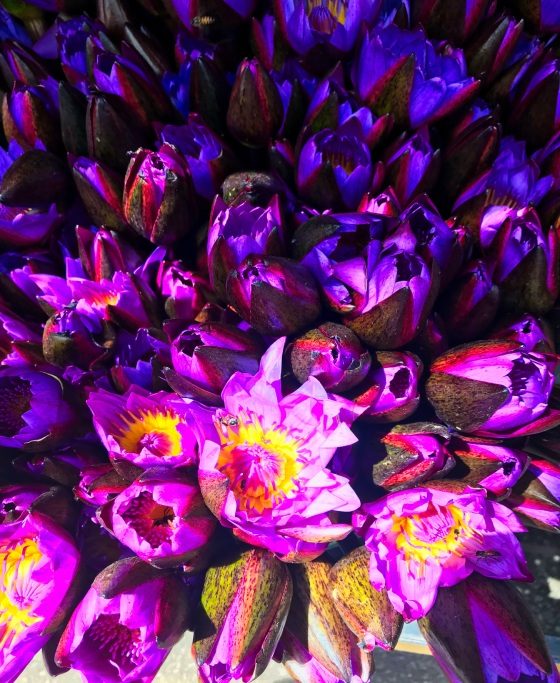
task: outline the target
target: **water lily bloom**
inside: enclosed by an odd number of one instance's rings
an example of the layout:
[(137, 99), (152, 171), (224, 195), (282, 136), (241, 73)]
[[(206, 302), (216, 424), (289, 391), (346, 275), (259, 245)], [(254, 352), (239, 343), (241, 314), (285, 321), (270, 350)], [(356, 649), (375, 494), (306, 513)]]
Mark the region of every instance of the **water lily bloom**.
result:
[(283, 629), (292, 597), (292, 581), (287, 567), (269, 552), (254, 548), (233, 556), (222, 558), (220, 562), (207, 570), (201, 595), (199, 613), (194, 627), (193, 652), (198, 668), (198, 673), (202, 683), (232, 683), (240, 680), (247, 683), (260, 675), (269, 663)]
[(389, 490), (397, 490), (417, 485), (425, 481), (441, 477), (453, 467), (454, 462), (447, 447), (449, 432), (444, 426), (436, 423), (419, 423), (396, 425), (380, 439), (379, 447), (373, 447), (374, 461), (372, 472), (373, 481), (376, 485)]
[(447, 446), (454, 458), (467, 470), (460, 476), (460, 480), (471, 485), (481, 486), (496, 496), (506, 496), (525, 472), (529, 464), (529, 456), (523, 451), (480, 439), (470, 439), (466, 437), (453, 437)]
[(357, 440), (341, 417), (342, 405), (328, 397), (318, 380), (311, 377), (294, 392), (283, 397), (280, 384), (282, 355), (285, 339), (278, 339), (262, 357), (259, 372), (253, 376), (236, 372), (221, 393), (225, 408), (211, 411), (191, 403), (191, 408), (203, 431), (203, 443), (200, 457), (199, 476), (202, 492), (209, 507), (225, 526), (230, 527), (238, 538), (253, 545), (266, 548), (288, 561), (300, 561), (318, 556), (326, 549), (329, 541), (346, 537), (350, 529), (349, 525), (332, 522), (329, 514), (338, 511), (353, 511), (360, 503), (345, 477), (334, 475), (326, 468), (338, 447), (353, 443)]
[[(492, 270), (493, 281), (499, 286), (502, 306), (519, 313), (526, 312), (539, 314), (546, 313), (553, 305), (558, 295), (559, 283), (558, 254), (560, 250), (559, 232), (553, 227), (546, 231), (542, 227), (535, 209), (528, 208), (517, 211), (487, 211), (480, 226), (480, 239), (482, 246), (488, 250), (487, 262)], [(494, 213), (498, 214), (497, 220), (492, 219)]]
[(329, 578), (332, 598), (339, 613), (348, 627), (358, 638), (359, 647), (368, 652), (378, 646), (386, 650), (393, 650), (400, 636), (403, 625), (402, 615), (397, 612), (391, 604), (386, 589), (378, 590), (373, 588), (369, 579), (370, 553), (362, 546), (348, 553), (331, 568)]
[[(372, 107), (376, 114), (392, 113), (399, 126), (417, 128), (424, 124), (428, 125), (452, 112), (475, 94), (479, 83), (467, 74), (465, 59), (462, 51), (445, 44), (437, 49), (426, 37), (422, 29), (408, 30), (390, 24), (375, 28), (364, 36), (352, 72), (352, 79), (358, 95), (362, 101)], [(408, 93), (403, 101), (402, 92)]]
[(77, 418), (74, 410), (66, 400), (64, 384), (59, 378), (51, 374), (23, 367), (5, 368), (0, 368), (0, 383), (2, 398), (2, 407), (0, 425), (0, 445), (9, 448), (15, 448), (33, 451), (47, 450), (57, 444), (76, 430)]
[(39, 650), (45, 645), (64, 617), (67, 599), (76, 577), (80, 557), (73, 541), (68, 533), (48, 517), (37, 512), (31, 512), (18, 521), (0, 524), (0, 593), (2, 605), (0, 616), (0, 675), (3, 681), (10, 683), (15, 680)]
[(503, 321), (502, 324), (492, 329), (489, 336), (495, 339), (504, 339), (518, 342), (522, 344), (524, 349), (529, 352), (534, 351), (541, 353), (554, 353), (554, 339), (549, 323), (543, 318), (538, 318), (529, 314), (525, 314), (512, 320)]
[(323, 559), (292, 567), (293, 595), (287, 620), (275, 657), (280, 659), (293, 679), (302, 683), (314, 681), (328, 683), (356, 683), (369, 681), (373, 668), (373, 656), (358, 646), (353, 633), (347, 626), (339, 612), (331, 594), (331, 564)]
[(469, 579), (451, 588), (439, 591), (437, 601), (428, 615), (419, 621), (420, 629), (437, 661), (451, 683), (458, 683), (465, 680), (476, 680), (482, 683), (493, 683), (497, 681), (531, 681), (535, 683), (557, 683), (560, 679), (554, 661), (549, 653), (541, 627), (515, 587), (507, 582), (489, 580), (473, 574)]
[(431, 309), (438, 282), (434, 275), (434, 267), (430, 268), (421, 257), (392, 245), (380, 253), (377, 258), (366, 259), (365, 269), (357, 263), (344, 274), (345, 279), (351, 278), (352, 284), (362, 297), (359, 305), (346, 315), (344, 322), (367, 344), (380, 349), (393, 349), (405, 345), (417, 335), (424, 324)]
[(371, 362), (371, 357), (368, 351), (364, 349), (356, 336), (345, 326), (327, 322), (301, 336), (293, 342), (289, 350), (291, 367), (296, 379), (302, 384), (311, 376), (316, 377), (327, 390), (339, 392), (347, 391), (361, 382), (367, 375)]
[(156, 153), (142, 148), (137, 150), (130, 160), (124, 182), (123, 209), (126, 220), (139, 234), (156, 244), (171, 244), (188, 233), (196, 220), (197, 209), (194, 194), (194, 190), (189, 169), (184, 158), (172, 145), (164, 143)]
[(419, 358), (410, 352), (386, 352), (380, 351), (373, 355), (371, 366), (369, 371), (362, 383), (345, 395), (357, 407), (362, 410), (362, 419), (377, 422), (395, 422), (403, 420), (413, 414), (419, 404), (420, 400), (418, 383), (422, 370), (422, 364)]
[[(226, 283), (226, 292), (228, 301), (240, 315), (259, 333), (278, 336), (295, 333), (312, 324), (318, 316), (321, 309), (318, 289), (311, 273), (307, 267), (290, 259), (279, 257), (249, 256), (234, 270), (229, 273)], [(298, 302), (298, 307), (293, 305), (294, 300)]]
[(428, 128), (422, 128), (408, 139), (402, 137), (388, 149), (386, 156), (387, 178), (393, 188), (402, 206), (407, 206), (416, 195), (431, 190), (437, 181), (440, 168), (440, 150), (432, 148)]
[[(55, 655), (55, 661), (60, 667), (76, 669), (89, 683), (131, 683), (135, 681), (147, 682), (152, 680), (169, 653), (171, 647), (179, 640), (187, 625), (185, 617), (186, 606), (185, 587), (179, 580), (166, 574), (157, 575), (147, 572), (145, 577), (140, 576), (134, 580), (133, 557), (109, 566), (99, 574), (94, 583), (74, 611), (60, 639)], [(131, 580), (127, 587), (127, 573)]]
[(300, 55), (305, 55), (317, 46), (325, 46), (335, 53), (348, 53), (355, 44), (362, 23), (371, 24), (379, 13), (382, 3), (377, 0), (359, 0), (353, 3), (347, 3), (342, 0), (275, 0), (275, 12), (283, 35), (293, 49)]
[(417, 488), (393, 493), (377, 501), (362, 506), (363, 513), (357, 513), (354, 518), (355, 527), (364, 535), (366, 547), (370, 550), (370, 581), (375, 589), (386, 588), (391, 604), (408, 620), (418, 619), (426, 615), (433, 606), (440, 588), (457, 585), (475, 571), (491, 578), (523, 580), (531, 580), (520, 545), (513, 532), (526, 531), (512, 512), (502, 505), (487, 499), (484, 491), (474, 489), (459, 493), (427, 488)]
[(210, 284), (206, 277), (188, 269), (179, 261), (162, 261), (157, 276), (157, 286), (163, 297), (167, 297), (165, 304), (166, 313), (172, 318), (177, 318), (190, 323), (194, 321), (208, 301), (212, 299), (212, 294)]
[(452, 286), (443, 292), (437, 303), (437, 308), (448, 334), (453, 341), (463, 342), (478, 338), (489, 327), (494, 320), (498, 310), (500, 299), (500, 292), (498, 286), (493, 283), (490, 270), (484, 260), (478, 259), (469, 262), (464, 266), (453, 281)]
[(236, 268), (249, 255), (282, 255), (284, 251), (283, 227), (278, 197), (273, 197), (266, 207), (256, 207), (247, 202), (243, 202), (235, 206), (228, 206), (220, 197), (216, 197), (211, 212), (207, 244), (208, 266), (211, 285), (219, 296), (225, 297), (225, 282), (230, 271)]
[(557, 363), (556, 357), (537, 353), (524, 351), (521, 344), (504, 340), (490, 340), (470, 343), (451, 349), (436, 360), (430, 368), (431, 374), (426, 385), (427, 396), (441, 420), (459, 430), (481, 436), (512, 438), (516, 436), (541, 432), (559, 423), (560, 411), (548, 407), (553, 385), (553, 373)]
[(143, 469), (151, 467), (168, 466), (174, 467), (195, 464), (197, 457), (197, 446), (186, 405), (172, 393), (160, 392), (151, 395), (139, 387), (131, 387), (125, 395), (114, 394), (102, 389), (90, 393), (87, 403), (92, 413), (94, 425), (103, 444), (114, 461), (124, 461), (132, 463)]
[(332, 208), (354, 210), (365, 192), (369, 191), (373, 177), (373, 170), (370, 151), (363, 139), (362, 126), (355, 120), (350, 120), (335, 130), (325, 128), (308, 139), (302, 149), (298, 159), (296, 181), (299, 192), (305, 197), (322, 208)]
[(196, 480), (185, 474), (154, 469), (144, 473), (113, 499), (102, 507), (98, 514), (103, 525), (122, 543), (129, 548), (141, 559), (158, 567), (173, 567), (186, 563), (208, 543), (216, 525), (216, 519), (205, 506)]
[(210, 322), (189, 325), (171, 343), (171, 359), (174, 370), (183, 378), (187, 379), (192, 385), (193, 396), (197, 396), (197, 386), (202, 390), (200, 397), (202, 401), (206, 392), (213, 393), (219, 403), (219, 396), (226, 383), (235, 371), (244, 372), (248, 374), (254, 374), (258, 371), (261, 348), (259, 341), (252, 335), (226, 323)]

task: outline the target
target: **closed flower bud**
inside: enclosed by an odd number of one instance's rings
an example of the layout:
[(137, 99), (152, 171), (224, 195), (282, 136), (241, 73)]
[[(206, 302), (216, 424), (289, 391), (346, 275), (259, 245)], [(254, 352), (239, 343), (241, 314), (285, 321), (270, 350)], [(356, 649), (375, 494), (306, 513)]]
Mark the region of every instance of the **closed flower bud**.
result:
[(250, 549), (233, 558), (222, 559), (218, 565), (209, 568), (206, 574), (201, 598), (200, 613), (194, 629), (193, 651), (197, 663), (200, 678), (203, 683), (212, 683), (219, 679), (226, 683), (241, 679), (247, 681), (253, 680), (263, 672), (272, 657), (285, 623), (292, 596), (292, 583), (287, 566), (267, 551), (260, 549)]
[(525, 314), (514, 319), (504, 320), (490, 332), (490, 337), (496, 339), (504, 339), (521, 343), (526, 351), (534, 351), (545, 354), (554, 352), (554, 337), (553, 332), (548, 322), (543, 318), (537, 318), (529, 314)]
[(416, 0), (413, 4), (413, 17), (414, 23), (418, 23), (425, 27), (430, 36), (446, 39), (455, 44), (462, 44), (472, 34), (484, 17), (490, 5), (490, 0), (477, 0), (473, 3), (466, 0), (459, 0), (453, 3), (449, 3), (444, 0)]
[(523, 22), (506, 15), (498, 15), (497, 17), (485, 23), (465, 48), (465, 54), (470, 73), (487, 84), (491, 83), (507, 69), (508, 61), (520, 39), (523, 29)]
[(5, 134), (8, 140), (15, 140), (25, 149), (39, 148), (55, 152), (59, 151), (61, 146), (60, 127), (56, 98), (56, 90), (51, 94), (47, 85), (40, 84), (31, 86), (15, 85), (12, 91), (4, 97), (2, 109), (2, 121)]
[(186, 269), (180, 261), (167, 262), (163, 261), (158, 272), (158, 287), (162, 295), (166, 297), (165, 308), (167, 315), (171, 318), (177, 318), (190, 323), (194, 321), (207, 303), (214, 298), (208, 280), (200, 274)]
[(431, 374), (426, 385), (427, 395), (439, 418), (456, 429), (477, 435), (508, 438), (542, 431), (560, 423), (560, 412), (548, 407), (553, 385), (553, 373), (556, 366), (556, 358), (537, 353), (524, 351), (522, 346), (515, 342), (496, 340), (469, 343), (452, 349), (438, 358), (431, 366)]
[(331, 594), (331, 565), (322, 559), (293, 566), (292, 571), (294, 592), (288, 617), (278, 649), (284, 665), (294, 680), (304, 683), (323, 681), (337, 681), (337, 683), (356, 683), (369, 680), (373, 666), (373, 658), (356, 644), (355, 637), (339, 613)]
[(238, 70), (231, 94), (227, 115), (227, 125), (230, 132), (237, 140), (251, 147), (259, 147), (264, 146), (275, 136), (282, 122), (282, 103), (276, 86), (270, 77), (257, 60), (243, 60)]
[(196, 219), (196, 205), (190, 172), (184, 159), (172, 145), (164, 144), (157, 153), (142, 149), (137, 151), (130, 161), (124, 182), (123, 208), (126, 219), (138, 233), (157, 244), (170, 244), (188, 233)]
[(26, 152), (14, 160), (5, 172), (1, 180), (0, 189), (0, 202), (7, 207), (23, 207), (44, 208), (62, 202), (67, 199), (72, 189), (72, 182), (66, 164), (52, 153), (38, 149), (34, 149)]
[(121, 204), (122, 192), (122, 180), (118, 175), (103, 165), (85, 157), (78, 157), (73, 163), (73, 172), (75, 183), (81, 198), (90, 216), (95, 224), (102, 225), (110, 229), (122, 230), (126, 224)]
[(368, 351), (364, 349), (356, 336), (345, 326), (327, 322), (308, 332), (294, 341), (289, 352), (292, 371), (300, 383), (304, 383), (309, 377), (316, 377), (327, 390), (338, 392), (344, 392), (359, 384), (367, 374), (371, 363), (371, 357)]
[(330, 588), (337, 610), (350, 630), (358, 637), (360, 647), (367, 651), (372, 651), (376, 645), (386, 650), (392, 650), (396, 645), (403, 627), (403, 619), (390, 603), (385, 589), (377, 590), (373, 588), (369, 579), (369, 552), (362, 546), (352, 551), (334, 565), (330, 571)]
[(132, 272), (140, 265), (142, 257), (129, 243), (115, 233), (105, 229), (100, 229), (96, 231), (84, 227), (76, 226), (76, 236), (81, 263), (85, 271), (89, 277), (99, 283), (105, 280), (111, 280), (117, 271)]
[[(245, 320), (259, 333), (281, 336), (295, 333), (314, 322), (321, 310), (319, 294), (311, 272), (304, 266), (289, 259), (274, 257), (249, 256), (234, 270), (227, 276), (226, 291), (228, 300)], [(298, 305), (294, 306), (296, 300)]]

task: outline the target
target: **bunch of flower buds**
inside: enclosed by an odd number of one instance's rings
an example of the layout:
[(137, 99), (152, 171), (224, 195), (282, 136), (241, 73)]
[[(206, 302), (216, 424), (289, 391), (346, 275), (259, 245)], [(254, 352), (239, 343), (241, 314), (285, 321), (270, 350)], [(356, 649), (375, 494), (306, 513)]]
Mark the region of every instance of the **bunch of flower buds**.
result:
[(51, 675), (74, 669), (89, 683), (150, 682), (185, 631), (192, 631), (192, 653), (201, 683), (250, 682), (275, 659), (299, 683), (368, 683), (374, 669), (375, 648), (395, 649), (405, 621), (416, 621), (448, 680), (466, 683), (559, 683), (541, 628), (513, 584), (532, 580), (520, 540), (532, 528), (560, 532), (560, 388), (557, 384), (560, 325), (560, 3), (556, 0), (109, 0), (11, 0), (0, 5), (0, 681), (14, 682), (41, 649)]

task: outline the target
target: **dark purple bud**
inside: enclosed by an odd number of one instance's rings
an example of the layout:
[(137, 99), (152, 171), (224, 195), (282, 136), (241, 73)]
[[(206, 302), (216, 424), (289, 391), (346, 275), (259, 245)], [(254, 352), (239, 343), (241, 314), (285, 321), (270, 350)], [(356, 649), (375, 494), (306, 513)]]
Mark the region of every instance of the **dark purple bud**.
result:
[[(131, 23), (127, 23), (124, 27), (123, 33), (124, 39), (140, 56), (148, 65), (157, 77), (161, 78), (164, 74), (172, 69), (172, 63), (162, 46), (156, 39), (147, 29), (145, 25), (139, 27)], [(156, 12), (160, 11), (157, 8)]]
[(525, 314), (520, 317), (502, 323), (491, 331), (489, 337), (496, 339), (503, 339), (517, 342), (521, 344), (526, 351), (535, 351), (539, 353), (554, 353), (554, 337), (553, 332), (548, 322), (543, 318), (537, 318), (529, 314)]
[(165, 310), (170, 318), (177, 318), (187, 322), (194, 322), (206, 303), (213, 298), (209, 281), (201, 275), (186, 269), (182, 263), (178, 261), (170, 262), (162, 261), (158, 274), (158, 287), (162, 295), (167, 298), (165, 304)]
[(210, 224), (207, 241), (208, 269), (211, 285), (221, 299), (225, 298), (225, 284), (228, 274), (234, 269), (249, 255), (277, 256), (285, 254), (283, 227), (278, 197), (274, 196), (266, 207), (255, 207), (247, 201), (235, 206), (229, 206), (219, 197), (215, 198), (210, 217)]
[(69, 154), (77, 156), (86, 156), (88, 153), (88, 149), (86, 129), (86, 119), (87, 101), (85, 96), (79, 91), (64, 81), (59, 83), (59, 107), (60, 123), (63, 146)]
[(28, 207), (37, 208), (47, 206), (65, 200), (72, 190), (72, 182), (66, 164), (53, 154), (49, 152), (36, 149), (25, 152), (15, 160), (6, 170), (1, 180), (0, 187), (0, 202), (6, 206), (13, 207)]
[(301, 150), (298, 161), (296, 181), (299, 192), (306, 198), (322, 208), (332, 208), (354, 210), (362, 197), (370, 188), (373, 176), (373, 170), (370, 151), (361, 137), (361, 126), (355, 122), (350, 123), (336, 130), (325, 129), (309, 138)]
[[(223, 72), (214, 59), (209, 56), (202, 54), (192, 62), (189, 91), (191, 106), (211, 129), (218, 132), (225, 132), (226, 126), (226, 115), (228, 111), (228, 97), (230, 88)], [(245, 124), (241, 122), (230, 124), (228, 118), (228, 126), (235, 137), (248, 134), (241, 130)], [(243, 87), (243, 96), (249, 95), (244, 88), (248, 86), (246, 81)], [(235, 116), (241, 118), (242, 114), (238, 111)], [(241, 127), (238, 132), (236, 125)]]
[(510, 119), (510, 123), (515, 131), (526, 139), (529, 145), (535, 148), (542, 147), (560, 128), (560, 60), (549, 57), (529, 75), (527, 84), (518, 91), (514, 102)]
[(110, 357), (114, 346), (116, 333), (105, 321), (101, 321), (98, 317), (81, 314), (74, 308), (68, 307), (53, 315), (45, 324), (43, 335), (43, 353), (46, 361), (56, 366), (61, 367), (72, 365), (85, 369), (91, 369), (101, 364)]
[(465, 54), (469, 68), (469, 72), (487, 84), (495, 80), (508, 64), (508, 60), (521, 36), (523, 28), (523, 22), (505, 15), (498, 15), (495, 19), (486, 23), (465, 48)]
[(197, 208), (190, 172), (184, 158), (172, 145), (164, 144), (157, 152), (141, 149), (136, 152), (130, 161), (124, 183), (123, 207), (125, 216), (130, 225), (140, 234), (156, 244), (171, 244), (188, 233), (196, 220)]
[(374, 112), (379, 115), (391, 113), (399, 126), (416, 128), (425, 124), (429, 124), (449, 114), (475, 94), (479, 82), (468, 76), (463, 52), (444, 43), (437, 47), (426, 39), (422, 29), (409, 31), (390, 24), (372, 30), (364, 36), (352, 73), (352, 79), (358, 95), (362, 101), (372, 107)]
[(527, 351), (518, 343), (503, 340), (490, 340), (470, 343), (452, 349), (438, 358), (430, 368), (431, 374), (426, 384), (427, 395), (439, 418), (455, 429), (480, 436), (512, 438), (546, 430), (560, 423), (560, 412), (548, 406), (554, 382), (554, 373), (557, 363), (556, 357)]
[(174, 370), (193, 385), (192, 391), (195, 396), (197, 387), (219, 396), (229, 378), (237, 371), (252, 374), (257, 373), (262, 347), (254, 336), (231, 325), (217, 322), (191, 325), (180, 333), (171, 345), (171, 359)]
[(344, 322), (367, 344), (380, 349), (395, 349), (408, 343), (417, 335), (424, 324), (429, 313), (438, 287), (437, 269), (430, 268), (422, 258), (411, 253), (390, 246), (377, 257), (366, 262), (367, 270), (364, 292), (358, 304), (351, 313), (346, 316)]
[(159, 136), (162, 142), (175, 146), (184, 156), (190, 169), (196, 193), (208, 201), (212, 201), (226, 176), (236, 165), (232, 152), (218, 135), (201, 121), (197, 114), (191, 112), (187, 124), (179, 126), (171, 125), (164, 126), (159, 132)]
[(480, 228), (480, 238), (483, 249), (487, 250), (487, 258), (492, 274), (493, 281), (500, 287), (501, 302), (504, 307), (518, 313), (526, 312), (541, 314), (548, 312), (556, 300), (559, 290), (559, 238), (558, 229), (553, 226), (546, 232), (541, 226), (539, 217), (534, 209), (529, 208), (518, 211), (487, 211)]
[(123, 183), (121, 177), (103, 165), (85, 157), (78, 157), (73, 164), (73, 176), (80, 196), (93, 222), (98, 225), (102, 225), (109, 229), (122, 230), (126, 224), (121, 204)]
[(120, 98), (100, 93), (89, 95), (85, 120), (88, 155), (93, 158), (106, 164), (117, 171), (125, 172), (129, 163), (129, 154), (146, 142), (146, 135), (142, 124), (136, 120), (134, 112), (128, 111)]
[(290, 360), (292, 372), (302, 385), (309, 377), (316, 377), (327, 390), (338, 392), (343, 392), (352, 388), (361, 382), (367, 374), (371, 363), (371, 357), (368, 351), (364, 349), (356, 336), (345, 326), (327, 322), (308, 332), (294, 341), (290, 348)]
[(433, 149), (427, 128), (422, 128), (407, 140), (405, 135), (391, 146), (386, 155), (387, 180), (391, 183), (402, 206), (407, 206), (416, 195), (429, 191), (433, 188), (438, 179), (440, 167), (440, 151)]
[(435, 311), (428, 318), (423, 328), (420, 332), (415, 341), (415, 347), (416, 351), (424, 361), (430, 363), (443, 353), (449, 349), (448, 338), (443, 320)]
[[(320, 313), (321, 308), (317, 288), (311, 272), (305, 267), (291, 260), (279, 257), (249, 256), (234, 270), (227, 276), (226, 291), (228, 300), (245, 320), (260, 334), (284, 335), (292, 334), (313, 323)], [(298, 305), (294, 306), (296, 300)]]
[(248, 202), (254, 206), (266, 207), (271, 202), (275, 195), (281, 195), (285, 189), (281, 182), (269, 173), (253, 171), (245, 171), (231, 174), (224, 181), (222, 185), (222, 195), (226, 204), (235, 206), (244, 202)]
[(104, 280), (111, 280), (117, 271), (132, 272), (141, 264), (142, 256), (129, 244), (115, 233), (102, 229), (95, 231), (77, 225), (76, 233), (79, 255), (83, 267), (90, 279), (100, 282)]
[(436, 307), (440, 314), (448, 334), (452, 340), (460, 342), (469, 341), (478, 338), (493, 322), (497, 312), (500, 300), (499, 288), (493, 282), (487, 267), (483, 260), (475, 260), (467, 264), (439, 300)]
[(454, 462), (446, 447), (449, 434), (447, 428), (440, 424), (419, 422), (405, 425), (396, 425), (384, 436), (380, 439), (379, 452), (374, 452), (375, 461), (372, 472), (373, 481), (376, 485), (391, 491), (414, 487), (422, 482), (442, 476), (453, 467)]
[(243, 60), (239, 67), (231, 94), (227, 114), (227, 125), (231, 134), (242, 143), (251, 147), (259, 147), (264, 146), (274, 137), (282, 122), (282, 103), (276, 86), (270, 77), (257, 60)]
[(422, 373), (423, 366), (419, 358), (410, 352), (381, 352), (376, 353), (373, 357), (371, 367), (363, 382), (346, 396), (357, 407), (362, 410), (363, 419), (375, 422), (397, 422), (405, 419), (414, 413), (420, 402), (419, 387), (419, 378)]
[(513, 4), (517, 12), (525, 19), (529, 22), (532, 27), (539, 33), (556, 33), (560, 31), (560, 9), (555, 0), (537, 0), (534, 2), (525, 2), (522, 0), (514, 0)]
[(431, 37), (449, 40), (454, 44), (462, 45), (482, 21), (489, 10), (490, 0), (476, 0), (472, 3), (468, 0), (460, 0), (450, 3), (445, 0), (416, 0), (413, 4), (413, 23), (422, 25)]
[(111, 35), (118, 39), (123, 37), (123, 33), (126, 25), (131, 24), (134, 20), (134, 15), (131, 11), (131, 7), (128, 0), (97, 0), (97, 17)]
[(15, 140), (25, 149), (37, 148), (57, 152), (61, 150), (60, 122), (58, 112), (57, 92), (51, 93), (47, 85), (22, 85), (16, 84), (10, 93), (4, 97), (2, 107), (2, 122), (5, 135), (8, 141)]
[(11, 87), (16, 83), (22, 84), (28, 86), (37, 86), (42, 82), (46, 81), (49, 77), (48, 73), (45, 67), (34, 51), (17, 42), (11, 41), (4, 41), (0, 53), (0, 71), (4, 77), (5, 82)]

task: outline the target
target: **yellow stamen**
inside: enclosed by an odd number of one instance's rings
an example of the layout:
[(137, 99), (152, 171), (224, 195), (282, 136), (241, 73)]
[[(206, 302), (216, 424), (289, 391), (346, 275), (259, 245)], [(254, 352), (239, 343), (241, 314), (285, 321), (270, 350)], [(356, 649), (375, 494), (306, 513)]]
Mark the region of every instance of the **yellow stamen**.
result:
[(182, 450), (181, 437), (176, 427), (181, 423), (181, 418), (171, 410), (161, 411), (144, 410), (134, 414), (129, 412), (123, 416), (124, 426), (119, 434), (115, 435), (117, 441), (122, 449), (131, 453), (140, 453), (145, 446), (154, 453), (163, 456), (176, 456), (181, 454)]
[(10, 544), (0, 546), (0, 648), (8, 647), (15, 638), (26, 629), (41, 621), (41, 617), (32, 615), (32, 607), (28, 605), (31, 602), (27, 582), (35, 567), (42, 558), (42, 554), (35, 539), (28, 538), (18, 542), (16, 545)]
[(333, 18), (340, 24), (344, 26), (346, 21), (346, 16), (349, 3), (349, 0), (308, 0), (308, 15), (314, 8), (323, 6), (327, 9)]
[(252, 509), (260, 513), (271, 508), (286, 498), (293, 496), (297, 489), (297, 476), (304, 464), (298, 460), (300, 442), (292, 437), (281, 426), (265, 430), (256, 416), (246, 419), (234, 419), (220, 423), (221, 449), (217, 466), (229, 479), (231, 489), (234, 493), (242, 510)]

